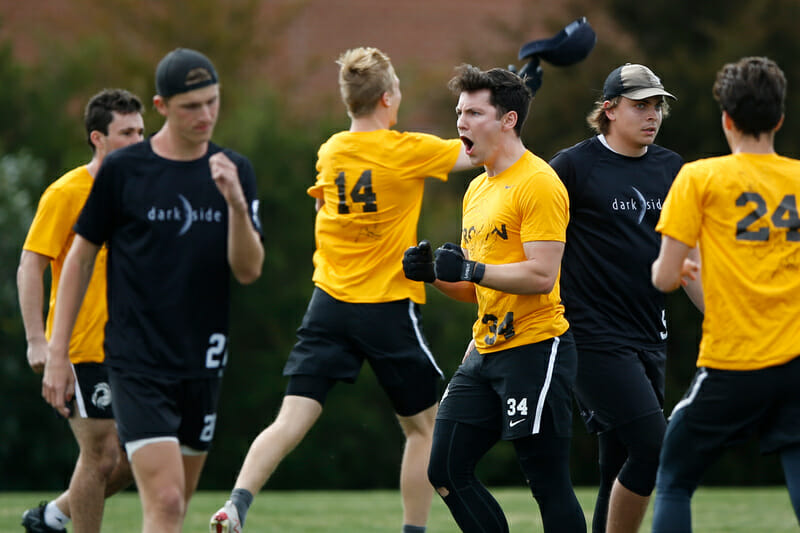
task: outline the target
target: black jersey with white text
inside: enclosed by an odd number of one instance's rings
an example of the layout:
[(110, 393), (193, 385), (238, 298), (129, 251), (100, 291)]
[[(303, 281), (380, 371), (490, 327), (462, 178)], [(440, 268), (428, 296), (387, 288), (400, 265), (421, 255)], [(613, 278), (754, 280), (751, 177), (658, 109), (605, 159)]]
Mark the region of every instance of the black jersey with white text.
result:
[(226, 202), (210, 175), (209, 156), (222, 150), (236, 165), (254, 226), (260, 234), (255, 177), (252, 165), (245, 157), (211, 143), (206, 154), (197, 160), (187, 161), (169, 160), (154, 154), (149, 140), (115, 151), (105, 158), (75, 229), (78, 234), (97, 245), (108, 242), (107, 289), (109, 317), (105, 337), (106, 361), (111, 367), (181, 377), (208, 377), (220, 375), (227, 361), (230, 270), (227, 253), (228, 211)]
[(664, 346), (667, 336), (664, 297), (651, 283), (651, 266), (660, 248), (660, 236), (655, 230), (666, 195), (684, 160), (677, 154), (657, 145), (650, 145), (645, 155), (638, 157), (629, 157), (618, 154), (606, 147), (596, 136), (557, 153), (550, 162), (567, 188), (570, 200), (570, 222), (567, 229), (561, 276), (562, 297), (566, 315), (577, 342), (583, 344), (623, 343), (630, 346), (651, 347)]

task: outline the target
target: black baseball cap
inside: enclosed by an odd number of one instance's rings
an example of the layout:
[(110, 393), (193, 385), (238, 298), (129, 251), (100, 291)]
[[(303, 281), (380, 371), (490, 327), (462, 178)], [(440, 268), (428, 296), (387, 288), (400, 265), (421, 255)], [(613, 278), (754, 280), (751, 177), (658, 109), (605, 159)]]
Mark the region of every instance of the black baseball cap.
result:
[(675, 96), (665, 90), (659, 78), (647, 67), (643, 65), (627, 63), (613, 70), (606, 79), (603, 90), (603, 99), (608, 100), (621, 96), (634, 100), (642, 100), (654, 96), (665, 96), (677, 100)]
[(568, 25), (551, 38), (531, 41), (522, 46), (518, 54), (518, 59), (522, 59), (538, 57), (556, 66), (568, 66), (577, 63), (586, 58), (596, 44), (597, 36), (585, 16), (581, 17)]
[(165, 55), (159, 63), (156, 70), (156, 93), (163, 97), (168, 97), (218, 83), (218, 78), (215, 68), (209, 59), (201, 53), (187, 48), (177, 48)]

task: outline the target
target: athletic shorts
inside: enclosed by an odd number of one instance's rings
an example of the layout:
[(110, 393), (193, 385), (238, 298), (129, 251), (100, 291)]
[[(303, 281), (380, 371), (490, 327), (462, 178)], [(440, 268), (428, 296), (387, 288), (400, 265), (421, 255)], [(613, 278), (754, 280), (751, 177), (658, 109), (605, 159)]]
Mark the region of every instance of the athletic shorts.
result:
[(561, 336), (537, 343), (525, 345), (483, 355), (473, 349), (452, 378), (441, 400), (437, 418), (468, 424), (499, 432), (503, 440), (513, 440), (541, 433), (543, 411), (548, 408), (552, 416), (556, 436), (571, 437), (572, 419), (572, 392), (577, 366), (577, 355), (570, 331)]
[(209, 378), (184, 378), (145, 374), (110, 367), (108, 371), (111, 385), (117, 425), (120, 441), (124, 445), (132, 441), (169, 437), (176, 438), (180, 444), (197, 451), (208, 451), (214, 435), (221, 379), (217, 377)]
[(684, 412), (680, 419), (691, 438), (691, 443), (683, 443), (701, 451), (716, 450), (742, 441), (754, 435), (758, 437), (762, 453), (772, 453), (790, 445), (800, 444), (800, 357), (783, 365), (748, 371), (736, 371), (702, 368), (698, 370), (691, 385), (683, 399), (675, 406), (670, 419), (670, 425), (677, 412)]
[(663, 411), (666, 353), (666, 348), (648, 350), (623, 346), (617, 346), (607, 349), (580, 346), (578, 352), (578, 369), (575, 387), (575, 397), (581, 414), (589, 432), (599, 433), (613, 429), (639, 418)]
[(107, 368), (101, 363), (78, 363), (72, 365), (73, 373), (75, 377), (75, 395), (71, 403), (71, 411), (77, 418), (100, 419), (114, 419), (112, 404), (111, 388), (109, 384)]
[(432, 355), (422, 332), (420, 307), (409, 299), (382, 303), (348, 303), (337, 300), (316, 287), (301, 325), (297, 332), (298, 340), (291, 352), (282, 374), (288, 376), (312, 376), (351, 383), (355, 382), (364, 360), (368, 361), (378, 381), (389, 397), (396, 412), (402, 416), (411, 416), (434, 405), (437, 401), (439, 383), (443, 376)]

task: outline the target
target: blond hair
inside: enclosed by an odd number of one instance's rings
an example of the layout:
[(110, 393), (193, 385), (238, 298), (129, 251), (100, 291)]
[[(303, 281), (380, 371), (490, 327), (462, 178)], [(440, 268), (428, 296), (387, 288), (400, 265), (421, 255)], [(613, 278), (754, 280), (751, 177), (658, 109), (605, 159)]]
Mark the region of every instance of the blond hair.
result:
[[(600, 99), (596, 101), (592, 110), (586, 117), (586, 121), (589, 127), (597, 134), (608, 135), (610, 128), (610, 121), (606, 115), (606, 111), (617, 107), (624, 96), (617, 96), (608, 100)], [(661, 107), (662, 113), (662, 118), (667, 118), (669, 115), (670, 108), (666, 99), (662, 97)]]
[(348, 50), (340, 55), (336, 64), (340, 65), (339, 82), (341, 96), (350, 116), (354, 118), (368, 115), (373, 112), (384, 92), (392, 92), (395, 73), (389, 57), (377, 48), (369, 47), (360, 47)]

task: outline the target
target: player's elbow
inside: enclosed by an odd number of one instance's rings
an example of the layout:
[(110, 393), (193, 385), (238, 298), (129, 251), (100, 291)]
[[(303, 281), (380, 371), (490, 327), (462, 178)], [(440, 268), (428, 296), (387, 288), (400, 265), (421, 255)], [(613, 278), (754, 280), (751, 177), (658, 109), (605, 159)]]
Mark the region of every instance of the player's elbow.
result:
[(260, 278), (262, 271), (262, 265), (260, 262), (257, 264), (233, 269), (233, 274), (235, 278), (240, 284), (245, 285), (252, 284)]
[(549, 279), (545, 279), (539, 280), (539, 282), (533, 286), (530, 294), (549, 294), (554, 290), (556, 278)]
[(665, 293), (675, 290), (679, 284), (679, 278), (670, 275), (661, 268), (659, 263), (657, 262), (653, 264), (651, 275), (651, 281), (654, 287), (660, 291)]
[(554, 289), (557, 277), (558, 276), (531, 276), (515, 286), (510, 292), (523, 295), (542, 295), (551, 293)]

